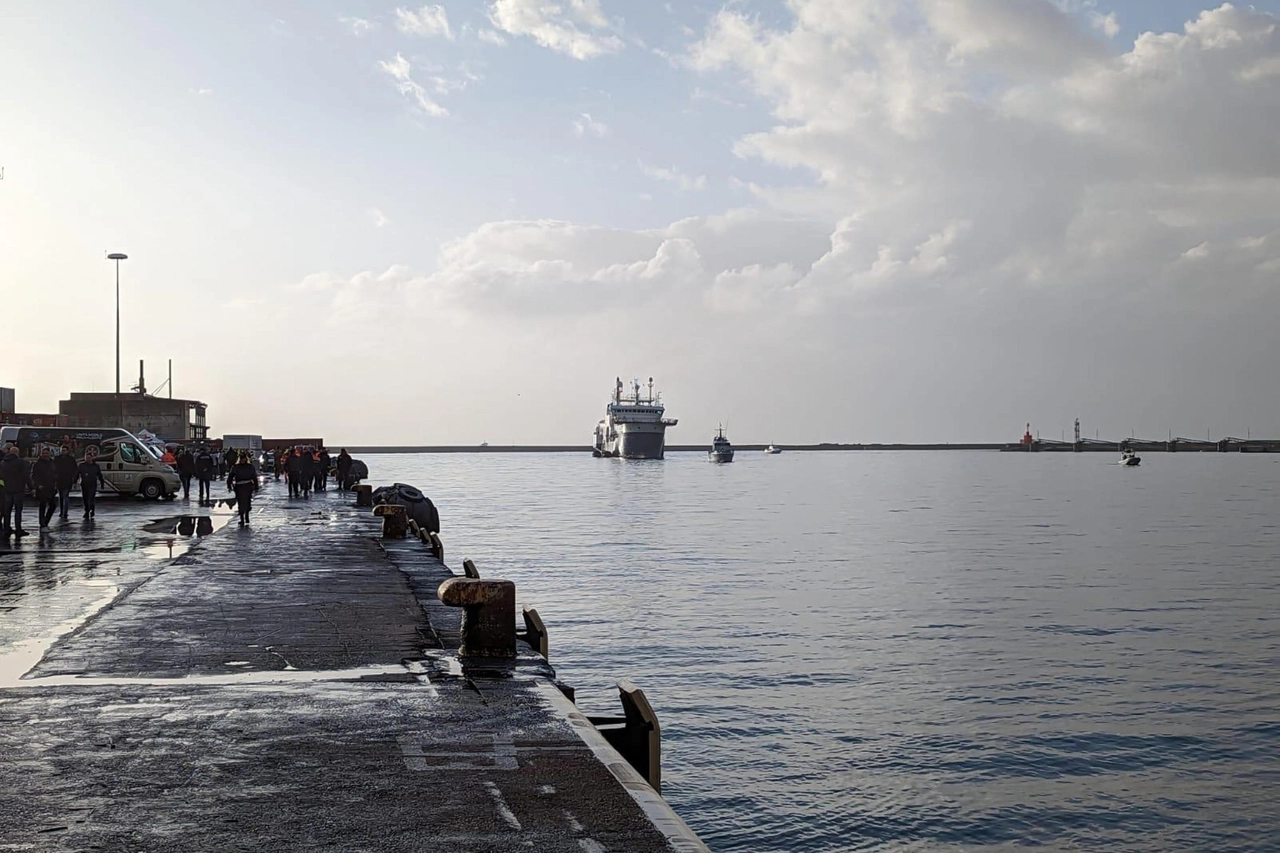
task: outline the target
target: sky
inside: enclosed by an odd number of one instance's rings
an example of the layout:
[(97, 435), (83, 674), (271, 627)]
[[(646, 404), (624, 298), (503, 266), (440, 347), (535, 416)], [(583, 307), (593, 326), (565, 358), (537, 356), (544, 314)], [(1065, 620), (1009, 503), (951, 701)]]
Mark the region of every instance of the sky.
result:
[(143, 358), (154, 390), (172, 358), (175, 395), (207, 401), (212, 434), (316, 435), (348, 444), (588, 443), (617, 377), (653, 379), (678, 424), (668, 442), (706, 443), (721, 423), (735, 442), (1016, 441), (1025, 426), (1055, 439), (1079, 416), (1086, 436), (1280, 435), (1280, 0), (1243, 6), (1172, 0), (730, 0), (727, 4), (646, 0), (472, 0), (413, 6), (367, 0), (189, 3), (8, 0), (0, 8), (0, 260), (1, 386), (16, 387), (19, 411), (52, 412), (69, 391), (114, 390), (114, 270), (105, 253), (121, 251), (121, 352), (126, 389)]

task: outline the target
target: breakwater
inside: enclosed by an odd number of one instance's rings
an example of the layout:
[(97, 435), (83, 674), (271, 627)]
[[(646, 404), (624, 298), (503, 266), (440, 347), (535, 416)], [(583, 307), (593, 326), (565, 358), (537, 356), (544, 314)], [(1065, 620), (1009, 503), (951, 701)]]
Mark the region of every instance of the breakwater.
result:
[[(1083, 440), (1077, 443), (1046, 440), (1036, 440), (1030, 443), (1017, 442), (921, 443), (832, 443), (776, 445), (785, 452), (820, 452), (955, 451), (1052, 452), (1119, 452), (1125, 448), (1141, 452), (1211, 452), (1280, 453), (1280, 440), (1230, 438), (1212, 441), (1190, 439), (1154, 440), (1130, 438), (1116, 441), (1098, 440)], [(347, 446), (352, 454), (416, 454), (591, 453), (591, 447), (583, 445), (385, 445), (381, 446)], [(706, 452), (709, 445), (671, 444), (666, 447), (667, 453)], [(764, 451), (766, 444), (734, 444), (735, 450), (743, 452)]]

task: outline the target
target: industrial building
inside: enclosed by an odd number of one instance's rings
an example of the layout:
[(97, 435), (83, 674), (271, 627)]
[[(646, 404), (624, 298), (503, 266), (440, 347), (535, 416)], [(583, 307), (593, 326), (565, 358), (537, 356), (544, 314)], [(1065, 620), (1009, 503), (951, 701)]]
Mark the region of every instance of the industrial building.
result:
[(65, 427), (93, 427), (98, 426), (123, 428), (136, 433), (146, 429), (163, 440), (181, 442), (208, 440), (209, 428), (206, 422), (207, 405), (200, 401), (151, 396), (144, 393), (91, 393), (71, 392), (70, 398), (59, 402), (59, 419)]

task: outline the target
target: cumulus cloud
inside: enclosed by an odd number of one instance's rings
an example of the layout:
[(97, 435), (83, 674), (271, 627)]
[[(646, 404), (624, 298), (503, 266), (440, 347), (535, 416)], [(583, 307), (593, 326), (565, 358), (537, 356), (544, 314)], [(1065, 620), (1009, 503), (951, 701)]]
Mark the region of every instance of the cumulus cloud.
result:
[(611, 25), (601, 9), (600, 0), (569, 0), (563, 3), (551, 3), (544, 0), (496, 0), (489, 6), (489, 19), (497, 29), (510, 35), (528, 37), (544, 47), (579, 60), (589, 60), (602, 55), (622, 51), (624, 42), (611, 31)]
[(450, 27), (446, 10), (438, 5), (425, 5), (416, 11), (399, 6), (394, 10), (397, 30), (403, 34), (427, 37), (441, 37), (452, 40), (454, 35)]
[[(883, 380), (862, 379), (849, 365), (892, 362), (917, 414), (938, 400), (937, 418), (986, 422), (992, 405), (1018, 412), (1076, 394), (1104, 405), (1157, 409), (1185, 383), (1214, 388), (1213, 377), (1280, 358), (1272, 328), (1280, 316), (1280, 85), (1280, 19), (1253, 9), (1224, 5), (1201, 13), (1174, 32), (1145, 32), (1128, 45), (1112, 47), (1085, 5), (1068, 12), (1047, 0), (790, 0), (788, 19), (772, 25), (732, 4), (714, 15), (683, 61), (718, 92), (738, 89), (767, 108), (772, 117), (736, 140), (731, 153), (769, 168), (744, 183), (758, 209), (684, 220), (659, 229), (633, 231), (547, 221), (490, 223), (442, 249), (434, 269), (390, 275), (402, 304), (451, 317), (518, 318), (529, 326), (618, 312), (631, 319), (686, 324), (690, 338), (749, 359), (775, 325), (790, 322), (786, 349), (770, 354), (777, 371), (805, 369), (886, 401)], [(330, 295), (387, 293), (388, 272), (329, 280)], [(1106, 390), (1087, 377), (1121, 363), (1144, 377), (1141, 389)], [(1071, 353), (1072, 367), (1049, 389), (1036, 365), (1041, 355)], [(651, 177), (696, 190), (701, 178), (641, 163)], [(993, 371), (1001, 374), (1000, 388), (972, 389)], [(755, 337), (734, 350), (726, 342), (746, 328)], [(1207, 390), (1198, 405), (1228, 404)], [(691, 358), (673, 334), (665, 344)]]

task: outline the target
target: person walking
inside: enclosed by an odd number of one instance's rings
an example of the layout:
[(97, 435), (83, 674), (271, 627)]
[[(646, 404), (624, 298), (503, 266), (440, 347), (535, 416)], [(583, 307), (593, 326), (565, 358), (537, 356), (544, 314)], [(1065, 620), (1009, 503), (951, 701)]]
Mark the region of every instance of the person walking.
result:
[(184, 501), (189, 501), (189, 491), (191, 480), (195, 473), (195, 458), (186, 447), (181, 447), (176, 458), (175, 467), (182, 484)]
[(339, 453), (336, 464), (338, 485), (340, 491), (346, 492), (349, 487), (349, 478), (353, 460), (345, 448), (342, 448)]
[(78, 474), (81, 485), (82, 500), (84, 508), (83, 518), (88, 519), (96, 517), (96, 496), (99, 485), (104, 487), (108, 485), (97, 462), (97, 449), (91, 446), (86, 452), (85, 460), (78, 465)]
[(26, 492), (32, 487), (30, 466), (28, 462), (19, 455), (16, 447), (9, 445), (3, 458), (0, 462), (0, 480), (3, 480), (4, 506), (4, 536), (12, 536), (19, 538), (29, 534), (22, 527), (22, 515)]
[(316, 483), (316, 487), (317, 491), (327, 491), (327, 481), (332, 460), (328, 452), (323, 448), (319, 448), (316, 458), (317, 462)]
[(75, 483), (79, 476), (78, 465), (70, 445), (63, 444), (60, 449), (59, 454), (54, 461), (58, 496), (59, 518), (65, 520), (69, 518), (70, 494)]
[(212, 455), (207, 447), (201, 447), (194, 461), (195, 474), (198, 481), (199, 493), (199, 502), (211, 501), (211, 484), (214, 478), (216, 463)]
[(43, 532), (47, 531), (57, 506), (57, 468), (50, 448), (46, 445), (41, 447), (38, 458), (32, 465), (31, 476), (38, 507), (39, 530)]
[(287, 455), (285, 465), (290, 497), (301, 497), (301, 492), (300, 480), (301, 474), (301, 453), (300, 449), (295, 447)]
[(299, 478), (303, 496), (309, 498), (315, 477), (316, 464), (311, 447), (303, 448), (299, 456)]
[(252, 497), (259, 489), (258, 472), (252, 463), (248, 452), (244, 451), (240, 455), (236, 464), (232, 466), (228, 476), (227, 485), (229, 490), (235, 493), (240, 518), (239, 527), (249, 526), (252, 503)]

